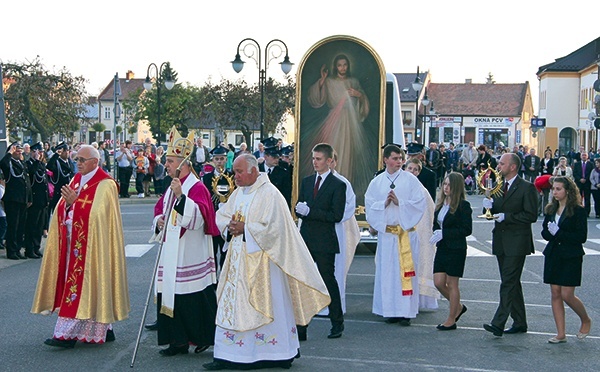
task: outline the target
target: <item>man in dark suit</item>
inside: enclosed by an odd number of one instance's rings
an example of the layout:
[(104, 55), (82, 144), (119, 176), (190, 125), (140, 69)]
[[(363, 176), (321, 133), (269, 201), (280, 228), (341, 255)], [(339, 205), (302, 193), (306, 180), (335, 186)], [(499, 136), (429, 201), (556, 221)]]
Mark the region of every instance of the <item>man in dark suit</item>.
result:
[(431, 142), (429, 148), (426, 152), (425, 161), (424, 163), (426, 168), (428, 168), (435, 173), (436, 177), (436, 188), (439, 183), (441, 178), (440, 169), (442, 165), (441, 162), (441, 155), (439, 151), (435, 142)]
[(40, 159), (43, 148), (43, 144), (39, 142), (31, 146), (31, 156), (25, 163), (29, 175), (32, 193), (32, 204), (27, 210), (26, 224), (25, 229), (25, 257), (35, 259), (43, 257), (40, 250), (43, 231), (48, 219), (47, 209), (50, 200), (49, 196), (48, 179), (46, 172), (46, 166)]
[(272, 184), (281, 192), (289, 207), (291, 206), (292, 180), (289, 171), (279, 165), (280, 161), (280, 150), (278, 146), (274, 146), (270, 147), (265, 147), (264, 156), (265, 161), (259, 165), (259, 172), (266, 172)]
[[(495, 225), (493, 231), (492, 253), (497, 257), (501, 280), (500, 293), (500, 302), (491, 323), (484, 325), (484, 329), (492, 333), (496, 336), (500, 336), (504, 333), (510, 334), (527, 332), (526, 312), (520, 279), (524, 265), (526, 256), (534, 252), (534, 245), (531, 224), (537, 222), (538, 194), (534, 185), (517, 176), (521, 165), (519, 157), (513, 153), (503, 154), (497, 167), (504, 179), (504, 192), (502, 196), (484, 199), (483, 204), (484, 208), (490, 208), (495, 218)], [(511, 328), (503, 330), (509, 316), (514, 320)]]
[(22, 145), (16, 142), (10, 145), (6, 153), (0, 162), (0, 167), (4, 175), (5, 183), (5, 193), (2, 199), (6, 215), (7, 228), (5, 237), (6, 243), (6, 252), (7, 258), (12, 260), (27, 259), (21, 252), (26, 222), (26, 213), (27, 209), (31, 204), (31, 186), (30, 181), (25, 164), (21, 159), (22, 149)]
[(531, 183), (535, 182), (535, 178), (539, 175), (540, 163), (540, 159), (536, 154), (535, 156), (536, 151), (533, 147), (529, 151), (529, 155), (525, 156), (523, 162), (524, 160), (524, 166), (525, 170), (524, 171), (525, 179)]
[(593, 164), (588, 158), (588, 154), (585, 150), (580, 153), (580, 161), (577, 161), (573, 166), (573, 177), (575, 182), (579, 189), (584, 200), (584, 207), (588, 217), (591, 210), (591, 188), (590, 177), (591, 173), (594, 168)]
[[(300, 232), (315, 262), (330, 295), (329, 315), (332, 325), (328, 338), (341, 338), (344, 328), (344, 324), (339, 287), (334, 274), (335, 256), (340, 250), (334, 223), (340, 222), (344, 216), (346, 193), (346, 184), (331, 173), (330, 166), (333, 159), (333, 149), (331, 145), (324, 143), (319, 143), (312, 150), (313, 165), (316, 173), (303, 179), (300, 188), (297, 205), (295, 209), (296, 213), (302, 220)], [(298, 335), (300, 340), (306, 340), (306, 327), (298, 327)]]
[[(436, 176), (435, 172), (424, 166), (423, 166), (420, 173), (417, 177), (421, 183), (428, 191), (434, 203), (436, 199), (436, 191), (437, 187), (436, 180)], [(422, 164), (425, 164), (425, 157), (423, 153), (424, 145), (415, 143), (411, 143), (407, 146), (407, 150), (408, 160), (415, 158), (420, 160)]]

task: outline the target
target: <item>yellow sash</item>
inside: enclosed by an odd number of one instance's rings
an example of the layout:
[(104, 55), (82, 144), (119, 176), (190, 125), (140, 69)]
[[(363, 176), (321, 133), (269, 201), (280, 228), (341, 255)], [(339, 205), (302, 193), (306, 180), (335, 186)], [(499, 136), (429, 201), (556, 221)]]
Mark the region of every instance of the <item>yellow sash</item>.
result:
[(408, 230), (404, 230), (398, 225), (386, 225), (386, 233), (397, 235), (398, 239), (398, 251), (400, 264), (402, 287), (402, 296), (408, 296), (413, 294), (412, 277), (416, 276), (410, 243), (410, 238), (408, 232), (415, 231), (414, 227)]

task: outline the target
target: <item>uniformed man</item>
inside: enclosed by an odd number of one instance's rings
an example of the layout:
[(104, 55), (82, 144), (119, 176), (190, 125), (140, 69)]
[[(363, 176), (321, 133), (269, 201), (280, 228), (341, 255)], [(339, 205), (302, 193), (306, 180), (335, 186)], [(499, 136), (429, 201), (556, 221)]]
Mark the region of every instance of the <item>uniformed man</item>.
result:
[(69, 146), (64, 142), (62, 142), (54, 148), (54, 153), (47, 163), (47, 169), (53, 173), (48, 180), (54, 185), (54, 193), (49, 206), (51, 212), (53, 212), (61, 196), (61, 187), (69, 184), (74, 174), (74, 173), (69, 160)]
[[(215, 211), (219, 210), (219, 205), (226, 202), (235, 188), (234, 173), (225, 169), (225, 165), (227, 158), (228, 147), (218, 146), (209, 152), (212, 156), (212, 161), (214, 168), (211, 172), (205, 173), (202, 179), (210, 193)], [(218, 256), (219, 269), (225, 260), (226, 253), (222, 250), (225, 242), (221, 235), (213, 236), (213, 247), (215, 254), (215, 260)]]
[(31, 186), (30, 181), (25, 164), (22, 160), (22, 146), (18, 141), (9, 146), (8, 150), (0, 162), (0, 167), (4, 175), (5, 181), (5, 193), (2, 199), (6, 215), (7, 229), (5, 237), (7, 258), (12, 260), (27, 259), (21, 252), (25, 229), (27, 208), (31, 205)]
[(281, 157), (280, 166), (282, 166), (287, 169), (290, 175), (290, 178), (293, 178), (294, 163), (293, 159), (294, 153), (294, 149), (292, 145), (284, 146), (281, 150)]
[(30, 258), (37, 259), (42, 257), (40, 250), (44, 227), (48, 219), (47, 210), (50, 202), (48, 184), (48, 178), (45, 164), (41, 161), (42, 157), (43, 145), (41, 141), (31, 146), (31, 152), (29, 160), (25, 162), (30, 179), (32, 194), (32, 203), (27, 212), (25, 232), (25, 257)]
[(259, 171), (267, 173), (271, 183), (281, 192), (289, 207), (291, 206), (292, 180), (289, 171), (279, 165), (280, 157), (280, 151), (279, 146), (275, 145), (269, 147), (265, 147), (264, 163), (259, 165)]
[[(436, 201), (436, 176), (435, 172), (426, 167), (423, 166), (419, 174), (418, 178), (421, 183), (427, 190), (429, 194), (434, 202)], [(425, 154), (423, 153), (424, 145), (415, 143), (410, 143), (407, 147), (408, 160), (415, 158), (419, 159), (425, 165)]]

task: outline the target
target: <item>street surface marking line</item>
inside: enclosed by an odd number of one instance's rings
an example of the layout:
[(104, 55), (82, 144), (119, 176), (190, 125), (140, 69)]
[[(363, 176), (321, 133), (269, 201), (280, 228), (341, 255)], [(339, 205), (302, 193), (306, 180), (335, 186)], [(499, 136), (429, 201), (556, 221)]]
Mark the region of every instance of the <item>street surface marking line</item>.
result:
[(488, 257), (493, 256), (490, 254), (473, 247), (469, 245), (467, 247), (467, 256), (470, 257)]
[(154, 247), (154, 244), (129, 244), (125, 246), (125, 249), (126, 257), (141, 257), (151, 249)]

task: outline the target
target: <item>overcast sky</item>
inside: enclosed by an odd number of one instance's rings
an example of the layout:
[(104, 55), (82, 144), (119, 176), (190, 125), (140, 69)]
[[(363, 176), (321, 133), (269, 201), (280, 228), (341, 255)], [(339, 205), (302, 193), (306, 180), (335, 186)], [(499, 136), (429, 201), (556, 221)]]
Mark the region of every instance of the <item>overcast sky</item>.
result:
[[(310, 47), (322, 39), (334, 35), (348, 35), (356, 37), (371, 45), (382, 59), (387, 72), (399, 73), (416, 72), (417, 65), (431, 73), (434, 83), (461, 83), (470, 78), (475, 83), (484, 83), (489, 72), (497, 83), (517, 83), (530, 82), (536, 111), (538, 84), (536, 74), (539, 67), (574, 51), (600, 36), (593, 26), (600, 8), (597, 1), (582, 0), (557, 6), (541, 0), (469, 1), (346, 1), (264, 1), (230, 0), (220, 1), (180, 0), (161, 1), (151, 0), (107, 0), (90, 2), (69, 0), (22, 0), (4, 2), (0, 7), (0, 23), (4, 35), (0, 47), (0, 61), (5, 62), (19, 62), (39, 56), (49, 70), (60, 69), (63, 65), (74, 74), (88, 79), (87, 90), (90, 95), (97, 95), (110, 81), (117, 71), (122, 78), (127, 70), (132, 70), (137, 78), (144, 78), (149, 64), (169, 61), (178, 73), (179, 81), (200, 85), (210, 78), (217, 82), (223, 77), (231, 79), (244, 78), (252, 85), (258, 81), (258, 71), (254, 63), (247, 63), (240, 74), (235, 74), (231, 67), (238, 43), (244, 38), (253, 37), (264, 47), (271, 39), (278, 38), (287, 43), (291, 61), (297, 65)], [(276, 60), (271, 63), (266, 75), (275, 78), (283, 75)]]

